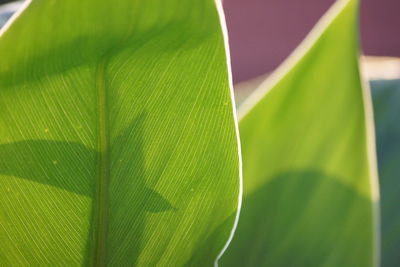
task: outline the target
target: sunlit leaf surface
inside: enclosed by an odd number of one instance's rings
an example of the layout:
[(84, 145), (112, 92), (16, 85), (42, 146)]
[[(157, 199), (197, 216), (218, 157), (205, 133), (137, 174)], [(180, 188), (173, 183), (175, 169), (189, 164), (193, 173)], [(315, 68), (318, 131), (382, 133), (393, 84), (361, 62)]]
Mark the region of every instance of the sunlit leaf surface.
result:
[(306, 267), (315, 266), (334, 267), (375, 266), (378, 261), (377, 186), (370, 100), (367, 90), (363, 90), (358, 69), (358, 47), (357, 20), (358, 0), (343, 0), (336, 3), (294, 55), (244, 103), (239, 111), (244, 173), (244, 191), (242, 211), (236, 234), (221, 262), (223, 266), (302, 266)]
[(3, 28), (0, 41), (0, 266), (80, 266), (85, 265), (106, 266), (210, 266), (225, 245), (231, 232), (238, 203), (239, 185), (238, 148), (223, 38), (216, 6), (213, 0), (167, 0), (61, 1), (47, 0), (34, 0), (12, 24)]

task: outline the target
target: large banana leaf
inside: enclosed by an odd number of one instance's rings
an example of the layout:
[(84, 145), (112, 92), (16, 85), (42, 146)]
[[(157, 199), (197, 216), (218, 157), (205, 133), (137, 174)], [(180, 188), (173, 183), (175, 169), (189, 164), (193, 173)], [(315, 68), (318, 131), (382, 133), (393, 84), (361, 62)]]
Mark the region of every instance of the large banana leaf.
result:
[(400, 125), (399, 121), (400, 105), (400, 80), (384, 80), (380, 81), (372, 81), (371, 84), (372, 89), (376, 124), (378, 161), (380, 178), (381, 199), (382, 233), (382, 267), (393, 267), (400, 266), (400, 212), (399, 208), (400, 198)]
[(363, 89), (358, 66), (359, 53), (358, 48), (357, 19), (358, 0), (341, 0), (332, 7), (301, 46), (271, 78), (265, 82), (252, 94), (239, 111), (243, 159), (244, 189), (242, 212), (236, 233), (231, 244), (221, 262), (226, 266), (308, 266), (349, 266), (375, 266), (378, 262), (378, 216), (377, 211), (378, 193), (370, 97), (367, 89)]
[(230, 237), (238, 204), (239, 186), (239, 156), (223, 36), (215, 3), (211, 0), (84, 0), (34, 0), (11, 22), (1, 29), (0, 44), (0, 266), (155, 266), (211, 266)]

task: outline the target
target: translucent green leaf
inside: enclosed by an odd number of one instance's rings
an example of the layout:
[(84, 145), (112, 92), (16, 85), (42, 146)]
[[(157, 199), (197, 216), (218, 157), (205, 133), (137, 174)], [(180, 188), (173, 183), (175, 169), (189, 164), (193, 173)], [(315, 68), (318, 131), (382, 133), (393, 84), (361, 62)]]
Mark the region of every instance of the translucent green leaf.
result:
[(226, 266), (301, 266), (364, 267), (376, 265), (379, 259), (377, 212), (378, 193), (374, 149), (374, 141), (370, 98), (368, 90), (363, 90), (358, 64), (359, 59), (357, 25), (358, 0), (341, 0), (332, 7), (301, 46), (278, 71), (252, 94), (239, 111), (244, 175), (244, 189), (242, 211), (237, 230), (230, 246), (221, 261)]
[(97, 0), (34, 0), (0, 32), (0, 266), (153, 266), (212, 265), (228, 240), (235, 220), (239, 191), (239, 156), (223, 36), (215, 3), (211, 0), (117, 0), (113, 1)]
[(382, 267), (394, 267), (400, 265), (400, 254), (398, 253), (400, 248), (400, 212), (399, 208), (400, 198), (400, 127), (399, 119), (400, 107), (400, 80), (384, 80), (380, 81), (372, 81), (371, 83), (374, 106), (375, 119), (376, 123), (377, 143), (378, 164), (379, 168), (381, 197), (381, 212), (382, 249)]

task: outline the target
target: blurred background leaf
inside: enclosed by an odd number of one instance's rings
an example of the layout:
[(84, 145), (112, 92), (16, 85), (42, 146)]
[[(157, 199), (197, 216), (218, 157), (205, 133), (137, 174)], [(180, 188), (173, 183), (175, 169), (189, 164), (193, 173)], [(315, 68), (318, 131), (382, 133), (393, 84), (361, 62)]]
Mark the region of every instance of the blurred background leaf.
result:
[[(400, 59), (394, 58), (374, 58), (372, 59), (363, 57), (361, 61), (363, 66), (365, 77), (370, 79), (369, 83), (372, 91), (372, 97), (374, 109), (378, 163), (380, 191), (381, 223), (381, 241), (382, 245), (381, 266), (386, 267), (396, 267), (400, 265), (400, 257), (398, 253), (400, 246), (400, 234), (399, 230), (400, 218), (400, 213), (397, 206), (400, 202), (400, 165), (398, 164), (400, 159), (400, 135), (398, 114), (400, 105), (400, 79), (392, 79), (395, 77), (400, 77), (398, 65), (400, 64)], [(269, 74), (251, 80), (240, 83), (235, 86), (236, 91), (235, 96), (239, 106), (262, 82)]]
[(374, 163), (372, 132), (367, 131), (372, 124), (368, 92), (362, 88), (358, 67), (359, 61), (357, 25), (358, 1), (346, 0), (337, 2), (296, 52), (265, 82), (239, 108), (244, 177), (244, 192), (241, 216), (235, 236), (221, 262), (227, 266), (376, 266), (379, 254), (377, 215), (378, 190)]

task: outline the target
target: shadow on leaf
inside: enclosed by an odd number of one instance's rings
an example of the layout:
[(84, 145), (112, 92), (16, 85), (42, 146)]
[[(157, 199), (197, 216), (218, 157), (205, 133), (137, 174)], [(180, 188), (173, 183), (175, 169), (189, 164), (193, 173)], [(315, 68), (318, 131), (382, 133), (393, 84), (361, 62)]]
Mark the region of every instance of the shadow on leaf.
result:
[[(146, 224), (146, 212), (155, 213), (174, 210), (171, 204), (157, 192), (146, 185), (146, 172), (143, 145), (143, 124), (146, 116), (142, 114), (135, 118), (129, 127), (124, 130), (115, 140), (111, 141), (111, 152), (109, 192), (107, 253), (110, 253), (108, 259), (111, 265), (114, 260), (129, 262), (134, 265), (142, 247), (143, 232)], [(99, 152), (78, 143), (46, 140), (27, 140), (8, 144), (0, 144), (0, 175), (12, 176), (32, 181), (92, 198), (95, 209), (97, 196), (99, 161)], [(88, 243), (89, 250), (93, 245)], [(92, 237), (96, 229), (92, 229)], [(93, 239), (88, 236), (81, 238)], [(91, 262), (88, 257), (87, 262)]]
[(283, 173), (270, 178), (267, 183), (261, 186), (254, 192), (244, 197), (241, 215), (236, 233), (230, 246), (221, 261), (221, 266), (296, 266), (301, 267), (330, 265), (328, 266), (368, 266), (371, 259), (364, 254), (371, 251), (372, 224), (371, 219), (371, 201), (355, 192), (352, 188), (340, 183), (337, 178), (317, 170), (301, 170)]

